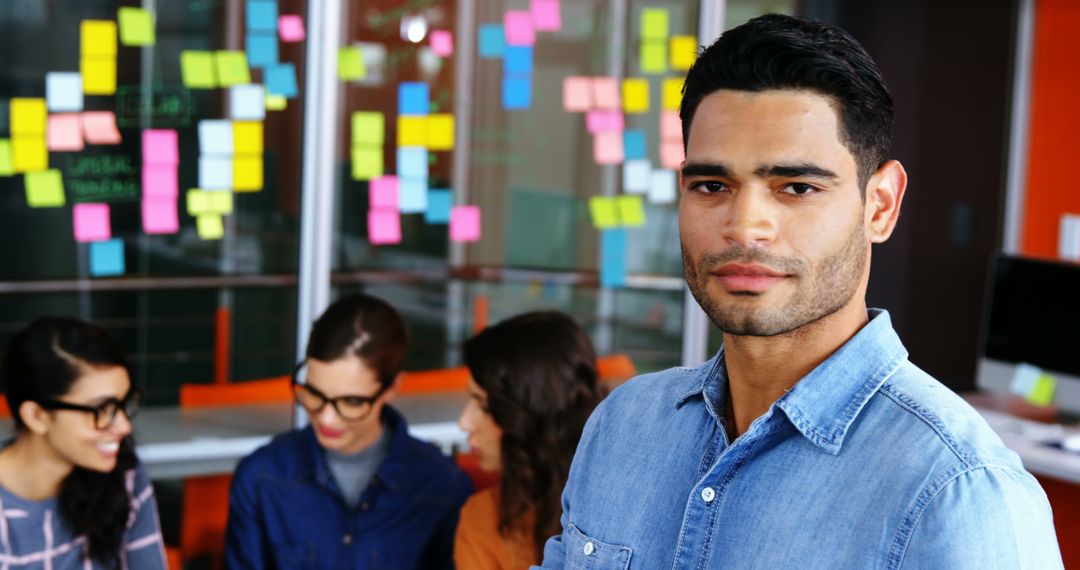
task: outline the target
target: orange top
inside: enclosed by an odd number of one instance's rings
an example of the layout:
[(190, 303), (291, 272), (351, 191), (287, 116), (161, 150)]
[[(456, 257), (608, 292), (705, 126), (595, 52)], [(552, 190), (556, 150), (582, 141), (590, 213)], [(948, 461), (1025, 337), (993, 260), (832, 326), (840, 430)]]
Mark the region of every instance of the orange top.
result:
[(526, 527), (515, 532), (511, 538), (503, 537), (498, 530), (498, 499), (499, 488), (496, 486), (479, 492), (471, 496), (463, 506), (455, 540), (454, 557), (456, 567), (461, 570), (514, 570), (527, 569), (532, 565), (537, 565), (541, 562), (535, 558), (532, 539), (532, 530), (533, 520), (531, 516), (526, 518)]

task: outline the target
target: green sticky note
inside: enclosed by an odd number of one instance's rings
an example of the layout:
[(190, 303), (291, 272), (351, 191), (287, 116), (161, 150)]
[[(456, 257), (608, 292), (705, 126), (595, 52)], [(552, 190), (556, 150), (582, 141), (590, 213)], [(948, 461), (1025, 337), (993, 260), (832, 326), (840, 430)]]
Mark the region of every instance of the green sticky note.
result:
[(662, 41), (646, 41), (641, 43), (640, 68), (643, 73), (652, 74), (661, 74), (667, 72), (668, 66), (667, 43)]
[(645, 214), (642, 196), (638, 195), (625, 195), (617, 197), (619, 213), (619, 218), (622, 226), (627, 227), (639, 227), (645, 225)]
[(360, 111), (352, 113), (351, 129), (352, 127), (352, 145), (383, 145), (385, 140), (385, 119), (383, 113), (377, 112), (371, 112)]
[(619, 223), (618, 208), (617, 203), (614, 197), (600, 196), (590, 197), (589, 206), (592, 221), (595, 227), (599, 229), (608, 229), (617, 227)]
[(61, 173), (57, 168), (43, 171), (29, 172), (24, 175), (27, 201), (28, 205), (35, 208), (52, 207), (57, 207), (65, 205), (65, 197)]
[(338, 56), (338, 70), (339, 78), (343, 80), (358, 80), (363, 79), (366, 75), (366, 71), (361, 50), (358, 47), (348, 46), (339, 49)]
[(644, 40), (666, 40), (669, 35), (669, 13), (667, 9), (653, 8), (644, 8), (641, 14), (641, 38)]
[(379, 176), (383, 175), (383, 151), (381, 146), (354, 146), (352, 149), (352, 176), (354, 180), (370, 180)]
[(14, 170), (12, 150), (10, 139), (0, 139), (0, 176), (11, 176), (15, 173)]
[(250, 72), (246, 54), (242, 51), (216, 51), (215, 58), (217, 77), (219, 82), (222, 87), (227, 87), (235, 85), (247, 84), (251, 83)]
[(212, 89), (217, 87), (217, 82), (214, 63), (214, 58), (212, 52), (196, 51), (182, 51), (181, 56), (181, 65), (182, 79), (184, 86), (190, 89)]
[(145, 9), (131, 7), (120, 7), (118, 13), (120, 40), (121, 44), (127, 46), (147, 46), (156, 44), (153, 15)]
[(1053, 402), (1056, 385), (1056, 381), (1053, 376), (1043, 373), (1038, 377), (1032, 390), (1027, 396), (1027, 401), (1033, 405), (1042, 406), (1048, 406)]

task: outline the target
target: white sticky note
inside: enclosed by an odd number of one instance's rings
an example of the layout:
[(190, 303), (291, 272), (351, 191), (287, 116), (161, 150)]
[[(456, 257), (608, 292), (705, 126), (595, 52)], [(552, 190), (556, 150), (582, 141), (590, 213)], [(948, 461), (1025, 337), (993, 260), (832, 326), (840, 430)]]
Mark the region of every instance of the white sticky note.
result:
[(1042, 373), (1041, 369), (1035, 366), (1025, 363), (1018, 363), (1015, 368), (1013, 376), (1010, 382), (1010, 392), (1025, 397), (1029, 395), (1035, 388), (1039, 377)]
[(675, 171), (664, 169), (654, 169), (650, 177), (650, 185), (648, 193), (648, 199), (651, 204), (667, 204), (674, 203), (677, 198), (677, 180)]
[(47, 107), (50, 112), (78, 112), (83, 110), (84, 101), (81, 74), (77, 72), (48, 72), (46, 76), (46, 93)]
[(428, 202), (428, 187), (426, 179), (407, 178), (403, 178), (399, 180), (399, 206), (401, 213), (423, 213), (427, 210)]
[(208, 190), (224, 190), (231, 189), (233, 185), (233, 179), (232, 158), (227, 156), (222, 157), (216, 156), (201, 156), (199, 160), (199, 184), (200, 188)]
[(233, 155), (233, 126), (230, 120), (201, 120), (198, 125), (200, 150), (201, 154), (229, 155)]
[(258, 84), (246, 84), (229, 87), (229, 116), (236, 120), (263, 120), (265, 116), (266, 95), (264, 87)]
[(1066, 213), (1061, 216), (1059, 232), (1059, 257), (1064, 260), (1080, 261), (1080, 215)]
[(649, 190), (652, 179), (652, 167), (650, 161), (646, 159), (636, 159), (626, 161), (623, 166), (623, 189), (626, 194), (647, 194)]

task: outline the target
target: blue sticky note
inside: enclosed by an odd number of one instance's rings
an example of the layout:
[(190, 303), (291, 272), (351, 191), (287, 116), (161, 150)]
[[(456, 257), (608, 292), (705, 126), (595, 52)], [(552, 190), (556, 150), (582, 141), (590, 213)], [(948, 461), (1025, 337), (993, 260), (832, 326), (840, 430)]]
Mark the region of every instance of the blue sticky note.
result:
[(626, 285), (627, 275), (627, 233), (625, 228), (603, 229), (601, 235), (601, 256), (600, 283), (602, 287), (620, 287)]
[(267, 65), (264, 70), (264, 79), (266, 84), (267, 92), (272, 95), (277, 95), (284, 96), (288, 98), (295, 98), (298, 92), (295, 66), (291, 63)]
[(624, 156), (625, 160), (647, 159), (646, 139), (646, 135), (644, 131), (638, 130), (626, 130), (623, 135), (624, 151)]
[(479, 29), (479, 57), (492, 59), (503, 57), (506, 48), (504, 28), (502, 24), (482, 24)]
[(276, 34), (271, 33), (249, 32), (246, 38), (246, 51), (250, 66), (255, 67), (264, 67), (270, 65), (278, 64), (278, 40)]
[(278, 27), (278, 9), (276, 0), (248, 0), (246, 14), (246, 26), (248, 31), (257, 31), (272, 32), (276, 34)]
[(397, 151), (397, 174), (402, 178), (427, 179), (429, 174), (428, 152), (426, 148), (420, 147), (399, 147)]
[(399, 85), (398, 102), (399, 107), (398, 111), (400, 115), (428, 115), (430, 111), (429, 87), (427, 83), (409, 82), (404, 82)]
[(425, 212), (425, 222), (429, 224), (448, 224), (450, 220), (450, 216), (453, 200), (451, 191), (447, 189), (431, 189), (428, 191), (427, 204), (427, 209)]
[(90, 272), (91, 276), (112, 276), (123, 275), (125, 271), (124, 244), (122, 239), (116, 238), (109, 240), (89, 243)]
[(510, 110), (528, 109), (531, 105), (532, 85), (531, 77), (507, 77), (503, 79), (502, 87), (502, 91), (503, 108)]
[(530, 46), (507, 46), (505, 50), (504, 71), (506, 75), (528, 75), (532, 74), (533, 68), (533, 48)]
[(422, 213), (426, 211), (428, 207), (428, 191), (426, 178), (401, 178), (399, 181), (399, 208), (402, 214), (415, 213)]

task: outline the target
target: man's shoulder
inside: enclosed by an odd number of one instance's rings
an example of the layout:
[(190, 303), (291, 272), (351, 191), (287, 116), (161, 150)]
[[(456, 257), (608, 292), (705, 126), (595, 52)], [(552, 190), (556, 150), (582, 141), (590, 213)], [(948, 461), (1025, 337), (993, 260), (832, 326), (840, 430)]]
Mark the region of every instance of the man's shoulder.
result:
[(269, 441), (241, 460), (236, 469), (234, 476), (240, 478), (249, 477), (257, 473), (271, 473), (278, 476), (287, 476), (297, 467), (307, 461), (312, 435), (305, 433), (311, 428), (303, 428), (290, 430), (276, 435)]
[(619, 386), (600, 404), (607, 416), (629, 415), (638, 415), (653, 410), (668, 414), (682, 400), (696, 390), (700, 390), (704, 378), (715, 364), (715, 358), (695, 367), (675, 367), (639, 375)]

